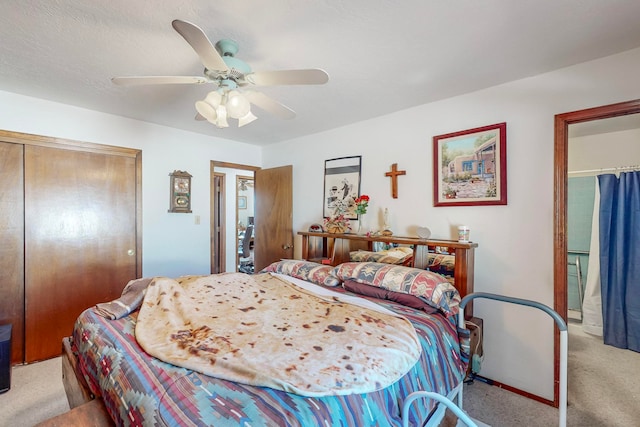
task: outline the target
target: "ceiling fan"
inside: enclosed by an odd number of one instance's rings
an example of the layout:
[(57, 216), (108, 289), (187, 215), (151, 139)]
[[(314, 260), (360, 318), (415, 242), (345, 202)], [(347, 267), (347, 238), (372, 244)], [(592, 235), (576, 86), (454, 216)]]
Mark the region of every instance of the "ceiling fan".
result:
[(197, 111), (196, 120), (206, 120), (220, 128), (228, 127), (228, 117), (238, 120), (239, 128), (257, 119), (250, 110), (252, 104), (282, 119), (292, 119), (297, 115), (292, 109), (260, 92), (248, 89), (255, 86), (326, 84), (330, 76), (322, 69), (306, 69), (254, 72), (248, 64), (234, 56), (238, 51), (238, 45), (234, 40), (222, 39), (213, 45), (201, 28), (187, 21), (174, 20), (171, 25), (191, 46), (198, 55), (204, 67), (204, 76), (141, 76), (115, 77), (111, 79), (114, 84), (124, 86), (168, 84), (214, 84), (216, 89), (208, 93), (205, 99), (196, 101), (195, 106)]
[(239, 179), (238, 188), (238, 190), (243, 191), (247, 191), (250, 187), (254, 187), (254, 180), (253, 178), (249, 179), (247, 179), (241, 178), (243, 179)]

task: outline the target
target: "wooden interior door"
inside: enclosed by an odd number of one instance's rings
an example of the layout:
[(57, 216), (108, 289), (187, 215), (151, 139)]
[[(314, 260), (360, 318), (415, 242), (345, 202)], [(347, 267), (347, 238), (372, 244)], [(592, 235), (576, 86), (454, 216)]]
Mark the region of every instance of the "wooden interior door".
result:
[(136, 158), (130, 156), (29, 145), (25, 147), (25, 285), (25, 361), (30, 362), (60, 355), (62, 337), (70, 335), (77, 316), (84, 310), (98, 303), (111, 300), (119, 296), (126, 283), (137, 276), (136, 192), (137, 184)]
[(258, 272), (273, 262), (283, 259), (293, 259), (292, 192), (292, 165), (268, 169), (255, 170), (255, 222), (254, 271)]
[(11, 364), (23, 362), (24, 353), (23, 349), (24, 323), (24, 246), (23, 159), (23, 145), (19, 144), (0, 142), (0, 235), (2, 239), (0, 246), (0, 287), (2, 296), (0, 298), (0, 324), (12, 324), (12, 341)]

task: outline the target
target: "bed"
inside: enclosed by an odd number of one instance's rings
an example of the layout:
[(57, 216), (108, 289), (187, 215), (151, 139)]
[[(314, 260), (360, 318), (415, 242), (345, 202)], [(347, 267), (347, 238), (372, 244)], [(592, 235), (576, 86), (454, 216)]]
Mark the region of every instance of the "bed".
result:
[[(145, 351), (135, 337), (141, 311), (149, 324), (149, 315), (138, 307), (107, 319), (98, 306), (87, 309), (78, 317), (72, 336), (64, 340), (64, 380), (71, 407), (81, 407), (86, 401), (99, 401), (109, 417), (103, 425), (192, 425), (237, 426), (401, 426), (403, 400), (414, 391), (429, 390), (453, 398), (461, 387), (468, 367), (469, 331), (457, 328), (456, 315), (460, 296), (448, 280), (430, 272), (409, 267), (371, 262), (347, 262), (334, 267), (305, 261), (283, 260), (268, 267), (259, 274), (250, 276), (240, 273), (206, 276), (198, 281), (209, 283), (226, 280), (258, 282), (277, 279), (288, 283), (294, 294), (301, 287), (311, 293), (319, 291), (323, 298), (345, 305), (345, 310), (351, 310), (351, 299), (371, 303), (410, 323), (420, 349), (415, 362), (411, 360), (382, 388), (345, 390), (335, 394), (324, 389), (306, 395), (298, 393), (302, 387), (251, 384), (251, 381), (224, 379), (202, 373), (198, 366), (183, 367), (163, 361)], [(409, 414), (408, 425), (420, 425), (435, 414), (436, 402), (428, 401), (414, 407)], [(386, 356), (390, 367), (397, 358)], [(226, 296), (226, 305), (235, 296)], [(228, 327), (230, 331), (238, 327), (236, 323)], [(189, 277), (176, 282), (195, 280)], [(227, 337), (238, 336), (230, 332)]]

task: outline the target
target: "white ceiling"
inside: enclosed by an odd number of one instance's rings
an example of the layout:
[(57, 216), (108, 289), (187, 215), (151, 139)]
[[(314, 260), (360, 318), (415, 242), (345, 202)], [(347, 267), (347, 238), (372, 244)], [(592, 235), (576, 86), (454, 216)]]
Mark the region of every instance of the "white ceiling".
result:
[[(322, 131), (628, 50), (640, 46), (640, 0), (354, 0), (346, 1), (316, 0), (152, 1), (113, 0), (102, 2), (79, 0), (1, 0), (0, 5), (0, 89), (205, 134), (260, 145), (264, 145)], [(213, 43), (222, 38), (236, 39), (241, 49), (237, 55), (256, 71), (309, 68), (322, 68), (331, 76), (327, 85), (266, 87), (258, 89), (298, 112), (295, 120), (282, 120), (254, 108), (258, 120), (242, 128), (219, 129), (205, 121), (196, 121), (194, 102), (205, 97), (211, 86), (181, 85), (122, 87), (111, 84), (110, 77), (136, 75), (202, 75), (203, 68), (196, 53), (171, 26), (172, 19), (183, 19), (201, 27)]]

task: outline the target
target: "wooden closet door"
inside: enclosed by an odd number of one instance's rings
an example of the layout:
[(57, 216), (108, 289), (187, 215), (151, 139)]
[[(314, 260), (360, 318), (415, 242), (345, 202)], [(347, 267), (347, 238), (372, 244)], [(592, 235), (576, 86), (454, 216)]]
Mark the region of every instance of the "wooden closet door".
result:
[(0, 142), (0, 234), (1, 238), (0, 251), (0, 324), (12, 324), (12, 342), (11, 363), (19, 363), (23, 361), (24, 311), (24, 239), (23, 168), (23, 145), (10, 143)]
[(60, 355), (62, 338), (71, 334), (74, 322), (82, 311), (98, 303), (117, 298), (128, 281), (136, 277), (136, 160), (132, 157), (69, 149), (60, 149), (34, 145), (25, 147), (25, 293), (25, 361), (30, 362)]

